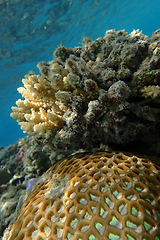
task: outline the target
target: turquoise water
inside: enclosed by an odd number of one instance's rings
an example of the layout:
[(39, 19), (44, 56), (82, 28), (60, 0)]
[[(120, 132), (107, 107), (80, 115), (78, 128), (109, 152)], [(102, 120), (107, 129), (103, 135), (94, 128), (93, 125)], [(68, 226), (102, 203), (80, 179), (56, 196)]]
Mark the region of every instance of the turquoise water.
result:
[(15, 106), (15, 101), (22, 96), (16, 91), (17, 87), (22, 86), (21, 78), (31, 70), (38, 72), (36, 65), (40, 61), (50, 61), (52, 58), (52, 54), (56, 47), (61, 44), (67, 47), (73, 47), (81, 45), (82, 37), (89, 37), (94, 40), (99, 37), (104, 35), (106, 30), (113, 28), (117, 30), (124, 29), (129, 33), (134, 29), (138, 29), (142, 30), (144, 34), (151, 36), (152, 33), (160, 27), (160, 0), (112, 0), (56, 0), (45, 1), (39, 0), (0, 0), (0, 93), (0, 106), (1, 110), (0, 127), (0, 146), (6, 146), (14, 142), (24, 136), (16, 121), (10, 117), (11, 106)]

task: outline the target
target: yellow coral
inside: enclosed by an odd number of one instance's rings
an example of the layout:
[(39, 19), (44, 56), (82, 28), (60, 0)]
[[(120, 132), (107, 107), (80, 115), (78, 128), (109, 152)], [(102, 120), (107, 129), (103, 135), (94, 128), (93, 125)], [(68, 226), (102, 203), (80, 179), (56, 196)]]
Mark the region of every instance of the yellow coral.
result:
[(24, 203), (14, 223), (8, 239), (11, 240), (33, 239), (42, 240), (56, 240), (60, 239), (71, 240), (111, 240), (130, 239), (134, 240), (147, 239), (155, 239), (159, 240), (160, 232), (160, 167), (150, 161), (146, 158), (140, 158), (131, 154), (99, 152), (91, 155), (76, 155), (62, 161), (49, 169), (44, 176), (42, 182), (38, 187), (33, 190)]
[(63, 122), (64, 122), (62, 117), (65, 110), (65, 107), (56, 100), (55, 94), (57, 90), (53, 89), (52, 83), (39, 75), (26, 75), (22, 81), (24, 86), (17, 89), (22, 96), (25, 100), (19, 99), (16, 103), (18, 107), (12, 107), (13, 112), (11, 113), (11, 117), (16, 118), (24, 133), (28, 133), (34, 135), (41, 135), (46, 134), (46, 136), (50, 135), (54, 131), (63, 126)]
[(148, 86), (143, 86), (145, 87), (140, 90), (140, 91), (145, 98), (151, 97), (153, 99), (160, 96), (160, 86), (158, 85), (154, 86), (156, 85), (150, 85)]

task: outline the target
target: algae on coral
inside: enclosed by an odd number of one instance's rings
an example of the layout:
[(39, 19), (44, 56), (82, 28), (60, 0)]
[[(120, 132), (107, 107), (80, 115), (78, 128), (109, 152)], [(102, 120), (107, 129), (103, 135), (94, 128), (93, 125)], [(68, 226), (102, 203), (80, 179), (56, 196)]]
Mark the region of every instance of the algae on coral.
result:
[[(38, 64), (41, 75), (33, 75), (27, 76), (23, 82), (26, 88), (20, 88), (19, 90), (25, 100), (17, 100), (18, 107), (13, 107), (12, 117), (16, 118), (24, 131), (42, 138), (52, 142), (56, 148), (79, 149), (77, 148), (89, 149), (93, 147), (99, 147), (101, 144), (122, 147), (134, 145), (145, 144), (149, 147), (155, 140), (155, 135), (158, 140), (160, 136), (160, 95), (158, 90), (160, 85), (160, 58), (159, 49), (160, 31), (156, 31), (151, 38), (145, 36), (141, 31), (135, 30), (129, 34), (122, 30), (118, 31), (112, 30), (108, 30), (104, 37), (99, 38), (94, 41), (84, 39), (81, 47), (72, 48), (58, 47), (54, 53), (55, 59), (50, 62), (42, 62)], [(155, 92), (155, 89), (157, 94), (151, 94), (150, 88)], [(147, 132), (148, 140), (146, 137)]]

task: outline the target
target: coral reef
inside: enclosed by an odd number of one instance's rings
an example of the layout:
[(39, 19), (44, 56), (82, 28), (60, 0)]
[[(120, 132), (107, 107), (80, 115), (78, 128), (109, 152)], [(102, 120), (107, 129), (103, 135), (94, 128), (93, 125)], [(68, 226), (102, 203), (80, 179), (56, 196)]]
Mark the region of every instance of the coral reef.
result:
[(160, 31), (154, 32), (151, 38), (136, 30), (128, 34), (123, 30), (120, 31), (108, 30), (104, 36), (93, 41), (87, 38), (83, 39), (82, 47), (68, 48), (61, 46), (56, 49), (54, 53), (55, 59), (50, 62), (39, 62), (38, 67), (42, 76), (32, 74), (26, 75), (22, 81), (25, 86), (18, 89), (24, 100), (19, 99), (16, 103), (18, 107), (12, 107), (11, 116), (17, 119), (23, 131), (33, 135), (37, 138), (48, 140), (55, 148), (64, 149), (78, 149), (80, 148), (89, 150), (102, 144), (110, 144), (111, 147), (128, 147), (132, 143), (135, 149), (144, 144), (148, 148), (155, 143), (155, 139), (159, 139), (160, 135), (160, 96), (159, 92), (160, 84), (160, 53), (159, 49)]
[(44, 172), (53, 164), (49, 161), (47, 153), (38, 148), (36, 144), (33, 146), (28, 146), (28, 141), (30, 142), (32, 137), (28, 136), (22, 139), (21, 139), (16, 143), (4, 148), (0, 148), (0, 209), (0, 240), (4, 230), (8, 225), (10, 223), (14, 221), (15, 217), (26, 197), (32, 189), (34, 185), (34, 179), (38, 178)]
[[(94, 41), (88, 38), (84, 38), (81, 47), (69, 48), (61, 46), (54, 51), (54, 60), (47, 62), (41, 62), (37, 65), (40, 71), (40, 75), (29, 72), (22, 81), (24, 86), (17, 89), (24, 99), (16, 101), (17, 107), (12, 107), (11, 116), (17, 120), (23, 131), (30, 135), (11, 146), (0, 150), (1, 171), (6, 177), (6, 181), (2, 180), (0, 184), (0, 236), (7, 227), (3, 239), (59, 239), (90, 239), (151, 239), (160, 240), (160, 207), (159, 203), (160, 193), (160, 164), (159, 160), (142, 157), (127, 153), (113, 153), (113, 149), (124, 150), (160, 156), (160, 30), (155, 31), (150, 38), (137, 30), (128, 34), (124, 31), (108, 30), (104, 37), (99, 38)], [(44, 173), (52, 164), (54, 166)], [(93, 152), (89, 156), (86, 152)]]
[(156, 159), (152, 162), (146, 158), (138, 157), (132, 154), (99, 152), (91, 155), (83, 154), (78, 154), (64, 160), (50, 168), (41, 178), (41, 183), (30, 194), (24, 203), (9, 233), (4, 239), (14, 240), (27, 239), (44, 239), (48, 240), (55, 239), (77, 239), (81, 240), (96, 239), (110, 240), (121, 239), (151, 239), (160, 240), (160, 205), (159, 201), (160, 195), (160, 167), (153, 162), (159, 162)]

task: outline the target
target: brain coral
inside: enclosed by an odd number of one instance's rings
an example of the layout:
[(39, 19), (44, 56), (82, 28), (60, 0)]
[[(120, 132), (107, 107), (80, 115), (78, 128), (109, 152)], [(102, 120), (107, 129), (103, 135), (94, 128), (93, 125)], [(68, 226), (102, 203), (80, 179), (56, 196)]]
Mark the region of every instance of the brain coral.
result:
[(12, 240), (45, 240), (56, 240), (60, 239), (71, 240), (139, 240), (160, 240), (160, 167), (145, 158), (138, 157), (132, 154), (114, 153), (101, 152), (89, 155), (75, 155), (62, 161), (49, 169), (46, 173), (40, 185), (32, 191), (24, 203), (13, 225), (9, 239)]

